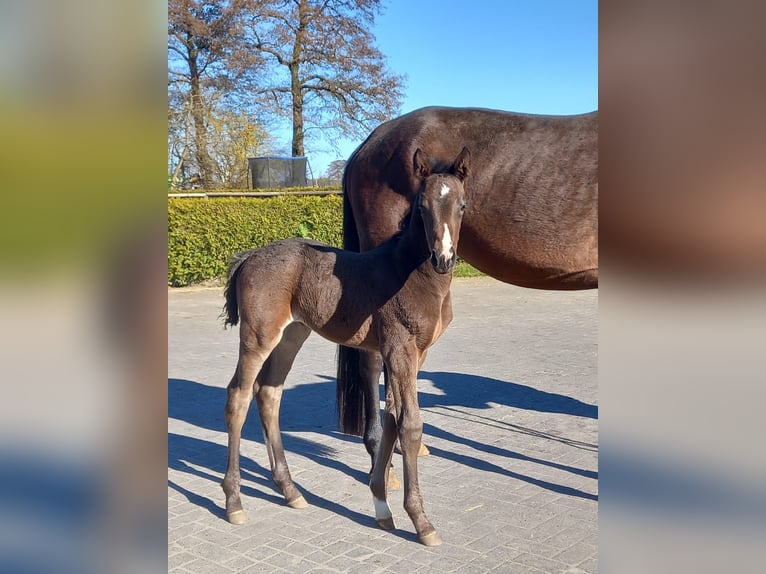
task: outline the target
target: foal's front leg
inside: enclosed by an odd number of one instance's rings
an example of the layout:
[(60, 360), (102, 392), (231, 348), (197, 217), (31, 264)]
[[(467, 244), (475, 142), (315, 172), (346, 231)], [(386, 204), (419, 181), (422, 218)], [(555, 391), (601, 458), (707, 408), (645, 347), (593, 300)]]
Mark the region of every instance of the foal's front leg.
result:
[(423, 425), (417, 398), (417, 370), (414, 370), (417, 363), (413, 362), (411, 366), (413, 370), (409, 370), (400, 378), (395, 378), (396, 384), (400, 384), (401, 408), (400, 418), (398, 427), (400, 444), (402, 449), (404, 481), (404, 506), (414, 525), (420, 542), (427, 546), (436, 546), (443, 542), (425, 514), (423, 499), (419, 488), (418, 471), (418, 457), (421, 449)]
[[(420, 363), (420, 353), (413, 343), (409, 345), (393, 345), (384, 352), (384, 359), (390, 375), (386, 396), (386, 409), (381, 450), (375, 464), (371, 486), (375, 503), (377, 523), (385, 528), (386, 515), (390, 515), (390, 509), (385, 501), (385, 484), (381, 490), (382, 476), (390, 461), (391, 452), (397, 433), (402, 450), (404, 470), (404, 506), (414, 525), (419, 539), (424, 545), (431, 546), (441, 544), (441, 540), (425, 514), (422, 496), (419, 487), (417, 467), (417, 460), (421, 442), (423, 425), (418, 404), (416, 382), (417, 370)], [(379, 504), (382, 499), (386, 504)]]

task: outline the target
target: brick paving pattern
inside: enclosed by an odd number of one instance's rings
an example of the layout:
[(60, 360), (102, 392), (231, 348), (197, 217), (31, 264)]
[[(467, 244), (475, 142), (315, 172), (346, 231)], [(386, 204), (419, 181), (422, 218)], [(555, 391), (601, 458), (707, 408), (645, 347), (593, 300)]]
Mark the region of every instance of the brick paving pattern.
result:
[[(305, 344), (285, 385), (281, 417), (284, 445), (293, 478), (309, 503), (308, 509), (289, 509), (273, 485), (254, 402), (244, 428), (241, 455), (243, 504), (249, 520), (241, 527), (226, 523), (220, 484), (226, 465), (226, 436), (223, 414), (226, 390), (237, 360), (238, 330), (224, 330), (218, 316), (223, 304), (222, 289), (201, 288), (169, 290), (168, 571), (175, 574), (294, 572), (329, 573), (566, 573), (597, 573), (597, 497), (598, 493), (597, 422), (597, 291), (551, 292), (515, 288), (487, 278), (455, 279), (453, 290), (455, 321), (431, 351), (418, 380), (425, 440), (432, 454), (418, 460), (426, 511), (445, 543), (432, 549), (419, 544), (402, 504), (402, 490), (391, 492), (390, 501), (398, 528), (382, 532), (375, 524), (371, 494), (366, 484), (370, 461), (360, 439), (338, 433), (334, 411), (335, 346), (313, 334)], [(401, 478), (401, 455), (394, 454), (394, 464)]]

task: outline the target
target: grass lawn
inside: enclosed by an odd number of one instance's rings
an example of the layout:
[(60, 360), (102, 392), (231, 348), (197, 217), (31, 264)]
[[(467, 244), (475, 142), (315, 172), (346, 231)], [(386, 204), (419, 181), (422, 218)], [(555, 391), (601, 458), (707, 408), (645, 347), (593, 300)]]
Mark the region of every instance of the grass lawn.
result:
[(454, 277), (477, 277), (484, 276), (485, 274), (471, 266), (470, 264), (459, 258), (456, 263), (454, 271)]

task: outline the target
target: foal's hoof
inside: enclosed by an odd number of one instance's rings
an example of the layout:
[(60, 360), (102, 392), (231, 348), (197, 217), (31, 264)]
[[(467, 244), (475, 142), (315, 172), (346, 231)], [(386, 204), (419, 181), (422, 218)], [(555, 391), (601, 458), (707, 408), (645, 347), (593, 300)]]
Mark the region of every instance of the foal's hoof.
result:
[(231, 524), (240, 525), (246, 523), (246, 516), (244, 510), (236, 510), (227, 514), (227, 519)]
[(388, 530), (392, 530), (396, 528), (395, 522), (393, 517), (382, 519), (376, 519), (377, 524), (381, 529)]
[(437, 546), (442, 544), (442, 541), (437, 532), (435, 531), (430, 533), (422, 536), (419, 536), (419, 540), (423, 545), (428, 546)]
[(288, 507), (295, 509), (300, 509), (305, 508), (309, 505), (302, 495), (297, 498), (293, 500), (286, 503)]

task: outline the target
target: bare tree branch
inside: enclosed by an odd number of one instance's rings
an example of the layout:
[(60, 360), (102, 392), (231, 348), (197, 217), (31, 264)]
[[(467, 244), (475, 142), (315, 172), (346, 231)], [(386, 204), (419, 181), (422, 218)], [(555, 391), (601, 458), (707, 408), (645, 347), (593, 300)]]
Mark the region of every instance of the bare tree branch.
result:
[[(403, 94), (404, 78), (388, 71), (384, 55), (374, 46), (374, 37), (369, 31), (380, 8), (380, 0), (252, 0), (248, 3), (252, 16), (248, 21), (247, 28), (253, 40), (253, 48), (272, 58), (271, 65), (285, 72), (279, 85), (273, 84), (259, 93), (269, 93), (275, 113), (283, 113), (289, 109), (293, 128), (292, 155), (305, 155), (305, 134), (313, 127), (321, 127), (333, 137), (362, 135), (376, 124), (397, 114)], [(291, 103), (283, 102), (280, 96), (288, 94)]]

